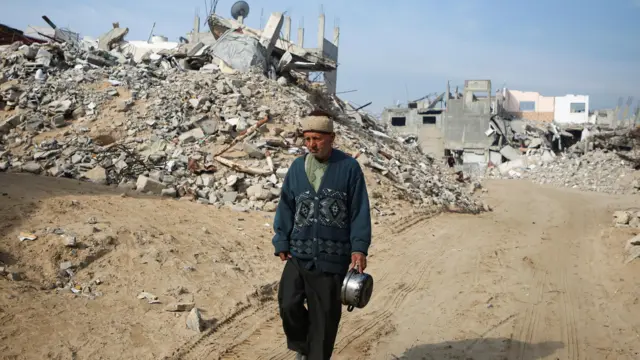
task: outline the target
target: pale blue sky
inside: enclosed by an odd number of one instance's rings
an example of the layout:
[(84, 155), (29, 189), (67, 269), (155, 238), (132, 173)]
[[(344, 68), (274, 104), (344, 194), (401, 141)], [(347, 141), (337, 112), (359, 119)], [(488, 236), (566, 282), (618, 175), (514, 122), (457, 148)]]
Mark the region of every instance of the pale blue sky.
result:
[[(359, 104), (374, 101), (371, 109), (378, 111), (399, 101), (418, 98), (428, 93), (444, 91), (447, 79), (458, 85), (466, 79), (491, 79), (495, 89), (504, 85), (512, 89), (540, 92), (544, 95), (586, 94), (591, 96), (591, 108), (614, 107), (619, 96), (640, 98), (640, 0), (546, 0), (530, 1), (496, 0), (419, 1), (309, 0), (302, 1), (280, 0), (247, 0), (252, 9), (246, 24), (257, 28), (260, 23), (260, 12), (264, 10), (264, 23), (272, 11), (287, 11), (292, 17), (292, 36), (295, 40), (297, 25), (304, 18), (306, 47), (315, 47), (317, 40), (317, 17), (322, 4), (326, 15), (326, 38), (332, 39), (334, 19), (338, 17), (341, 28), (338, 91), (359, 90), (342, 96)], [(83, 35), (97, 36), (111, 28), (111, 23), (117, 21), (130, 29), (128, 40), (143, 40), (148, 37), (153, 21), (157, 23), (154, 33), (164, 35), (175, 41), (191, 30), (196, 7), (204, 15), (204, 0), (0, 0), (0, 22), (23, 30), (29, 25), (46, 25), (40, 17), (46, 14), (59, 26), (67, 26)], [(228, 17), (233, 0), (220, 0), (216, 12)]]

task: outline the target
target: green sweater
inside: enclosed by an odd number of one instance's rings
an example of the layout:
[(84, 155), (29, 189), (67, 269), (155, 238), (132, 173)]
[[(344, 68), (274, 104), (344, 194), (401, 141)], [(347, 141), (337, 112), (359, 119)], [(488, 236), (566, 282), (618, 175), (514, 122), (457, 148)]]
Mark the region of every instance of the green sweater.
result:
[(341, 151), (333, 149), (328, 165), (317, 190), (312, 186), (306, 172), (305, 157), (300, 157), (294, 161), (285, 178), (274, 222), (275, 235), (273, 241), (276, 256), (282, 252), (289, 252), (296, 258), (308, 263), (324, 272), (343, 274), (347, 272), (352, 252), (359, 252), (367, 255), (371, 239), (371, 229), (370, 206), (364, 176), (358, 162)]

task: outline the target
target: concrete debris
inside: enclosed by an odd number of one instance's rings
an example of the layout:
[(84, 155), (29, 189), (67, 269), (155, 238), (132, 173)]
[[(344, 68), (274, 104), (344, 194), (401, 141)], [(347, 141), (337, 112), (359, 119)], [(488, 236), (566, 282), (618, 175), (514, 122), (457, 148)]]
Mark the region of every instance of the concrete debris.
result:
[(635, 211), (618, 211), (614, 212), (613, 217), (613, 222), (614, 226), (619, 227), (625, 227), (640, 228), (640, 210)]
[(159, 181), (142, 175), (140, 175), (137, 180), (136, 185), (136, 190), (142, 192), (149, 192), (157, 194), (161, 194), (163, 189), (164, 191), (165, 185)]
[(210, 51), (213, 57), (219, 59), (221, 62), (235, 70), (242, 72), (247, 72), (252, 68), (257, 68), (261, 73), (266, 70), (268, 54), (265, 48), (258, 39), (248, 35), (231, 32), (227, 32), (213, 45)]
[(61, 237), (63, 245), (67, 247), (75, 247), (77, 242), (76, 241), (76, 236), (68, 234), (62, 234)]
[(492, 157), (486, 175), (495, 178), (517, 178), (528, 179), (540, 184), (569, 187), (589, 191), (603, 192), (615, 194), (640, 194), (640, 127), (611, 129), (601, 125), (586, 124), (582, 125), (563, 125), (538, 121), (514, 119), (503, 119), (499, 116), (494, 116), (493, 121), (501, 140), (498, 157)]
[(84, 173), (83, 173), (82, 177), (86, 178), (88, 181), (93, 182), (98, 184), (107, 185), (108, 183), (107, 170), (102, 167), (98, 165), (94, 168)]
[(99, 49), (106, 51), (110, 51), (113, 47), (122, 41), (127, 34), (129, 30), (128, 28), (121, 28), (117, 27), (119, 28), (114, 28), (109, 31), (98, 38), (98, 43)]
[(628, 240), (625, 247), (626, 258), (625, 263), (627, 264), (637, 259), (640, 259), (640, 235), (638, 235), (633, 238)]
[[(99, 47), (73, 47), (67, 44), (34, 44), (25, 49), (0, 53), (0, 73), (8, 79), (0, 88), (0, 170), (29, 172), (50, 176), (81, 179), (107, 185), (217, 206), (228, 206), (241, 212), (253, 210), (275, 211), (283, 182), (292, 161), (305, 152), (299, 126), (299, 119), (317, 108), (327, 112), (336, 119), (338, 147), (356, 158), (375, 180), (373, 187), (382, 186), (381, 197), (371, 200), (377, 210), (393, 206), (389, 199), (401, 199), (417, 206), (444, 210), (453, 207), (472, 213), (483, 212), (483, 206), (470, 195), (467, 186), (456, 181), (453, 175), (416, 147), (414, 137), (400, 139), (387, 135), (385, 127), (374, 118), (321, 89), (312, 87), (308, 80), (285, 64), (275, 78), (264, 76), (267, 63), (278, 64), (265, 54), (278, 33), (271, 38), (247, 34), (229, 33), (212, 45), (191, 47), (191, 53), (178, 47), (155, 52), (136, 61), (124, 52), (126, 62), (114, 54), (124, 47), (126, 28), (115, 28), (100, 38)], [(51, 66), (37, 65), (48, 78), (44, 84), (35, 78), (36, 69), (30, 66), (24, 52), (37, 54), (41, 48), (51, 54)], [(110, 116), (115, 109), (124, 120), (113, 120), (108, 134), (94, 135), (100, 132), (93, 122)], [(220, 60), (233, 68), (232, 73), (219, 70)], [(277, 77), (288, 80), (288, 87), (280, 86)], [(3, 110), (16, 111), (3, 118)], [(39, 141), (39, 134), (52, 134)], [(281, 23), (276, 15), (274, 29)], [(128, 91), (132, 98), (120, 98)]]
[(68, 270), (74, 268), (74, 266), (72, 262), (70, 261), (67, 261), (60, 263), (59, 268), (60, 266), (60, 270)]
[(195, 331), (199, 333), (203, 331), (204, 329), (204, 323), (199, 310), (198, 309), (194, 307), (190, 312), (187, 317), (186, 322), (186, 327), (191, 330)]
[[(490, 168), (487, 175), (492, 178), (518, 178), (527, 179), (539, 184), (573, 188), (581, 190), (617, 194), (640, 194), (640, 189), (637, 185), (640, 178), (640, 171), (634, 170), (633, 163), (622, 159), (617, 153), (599, 149), (582, 155), (569, 154), (552, 155), (548, 152), (542, 153), (531, 153), (527, 156), (519, 159), (503, 163), (496, 168)], [(513, 171), (519, 175), (515, 176), (509, 171)]]
[(19, 237), (19, 239), (21, 242), (26, 241), (32, 241), (37, 240), (38, 236), (34, 234), (25, 232), (20, 232)]
[(157, 296), (151, 293), (142, 291), (137, 297), (137, 299), (145, 299), (147, 300), (149, 304), (153, 304), (160, 303), (160, 302)]
[(186, 312), (190, 311), (195, 307), (195, 303), (189, 302), (180, 302), (178, 303), (170, 303), (170, 304), (166, 306), (165, 311), (170, 312)]

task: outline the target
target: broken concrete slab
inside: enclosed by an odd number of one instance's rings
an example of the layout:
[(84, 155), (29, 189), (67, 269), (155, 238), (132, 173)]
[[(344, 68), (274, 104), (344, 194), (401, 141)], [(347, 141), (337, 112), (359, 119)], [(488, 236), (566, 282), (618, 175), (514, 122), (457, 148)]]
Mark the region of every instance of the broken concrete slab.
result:
[(43, 48), (40, 48), (38, 51), (35, 59), (36, 63), (40, 64), (46, 67), (47, 67), (51, 66), (52, 56), (50, 52)]
[(39, 174), (42, 170), (42, 167), (36, 162), (29, 162), (21, 166), (22, 170), (22, 171), (35, 174)]
[(180, 143), (185, 143), (194, 142), (201, 139), (205, 137), (205, 135), (204, 131), (200, 128), (196, 128), (184, 133), (179, 136), (179, 139)]
[(201, 42), (198, 42), (198, 43), (191, 45), (191, 47), (187, 52), (187, 56), (192, 57), (190, 56), (195, 56), (198, 52), (200, 50), (205, 46), (205, 44)]
[(260, 185), (254, 185), (249, 187), (246, 191), (248, 197), (257, 199), (258, 200), (271, 200), (269, 199), (273, 197), (273, 195), (269, 190), (265, 189)]
[(202, 130), (205, 135), (211, 135), (217, 133), (218, 129), (218, 125), (219, 121), (215, 119), (211, 119), (207, 117), (209, 116), (204, 116), (198, 120), (194, 121), (194, 125), (198, 127)]
[(102, 50), (109, 51), (117, 44), (122, 41), (127, 34), (129, 30), (128, 28), (113, 28), (108, 32), (104, 34), (98, 38), (98, 47)]
[(63, 114), (56, 114), (51, 120), (51, 125), (55, 128), (60, 128), (66, 126), (66, 123), (65, 118)]
[(191, 302), (186, 303), (184, 302), (180, 302), (178, 303), (172, 303), (168, 304), (165, 308), (165, 311), (170, 312), (185, 312), (190, 311), (195, 307), (195, 303)]
[(526, 158), (520, 158), (515, 160), (509, 161), (499, 165), (498, 169), (502, 175), (507, 175), (510, 171), (518, 169), (523, 169), (527, 167), (527, 163)]
[[(211, 48), (211, 54), (220, 60), (220, 70), (224, 73), (233, 73), (233, 70), (243, 72), (247, 72), (253, 67), (257, 67), (265, 71), (267, 64), (266, 50), (258, 40), (248, 35), (229, 32), (220, 38)], [(225, 67), (232, 67), (230, 71)]]
[(247, 153), (250, 157), (257, 159), (263, 159), (266, 157), (264, 153), (256, 146), (250, 143), (245, 142), (242, 144), (243, 150), (243, 151)]
[(280, 36), (281, 30), (284, 22), (284, 18), (283, 14), (278, 12), (273, 12), (270, 16), (263, 30), (261, 35), (260, 42), (266, 50), (266, 57), (270, 58), (271, 55)]
[(103, 167), (99, 166), (96, 167), (88, 171), (83, 174), (83, 177), (87, 179), (91, 182), (103, 185), (107, 185), (108, 184), (107, 177), (107, 172)]
[(156, 194), (160, 194), (165, 187), (165, 185), (157, 181), (145, 176), (141, 175), (137, 178), (136, 186), (136, 190), (143, 192), (151, 192)]
[(277, 68), (278, 72), (281, 72), (289, 70), (293, 61), (293, 56), (288, 50), (280, 59), (277, 65)]
[(202, 332), (204, 326), (202, 318), (200, 312), (197, 308), (194, 307), (190, 312), (187, 318), (186, 323), (187, 328), (191, 330), (195, 331), (199, 333)]
[(22, 114), (18, 114), (11, 116), (6, 120), (0, 124), (0, 134), (5, 133), (7, 133), (12, 129), (18, 126), (22, 122), (24, 118)]
[(506, 158), (511, 161), (522, 157), (522, 156), (521, 152), (517, 150), (512, 147), (507, 145), (500, 150), (500, 153)]

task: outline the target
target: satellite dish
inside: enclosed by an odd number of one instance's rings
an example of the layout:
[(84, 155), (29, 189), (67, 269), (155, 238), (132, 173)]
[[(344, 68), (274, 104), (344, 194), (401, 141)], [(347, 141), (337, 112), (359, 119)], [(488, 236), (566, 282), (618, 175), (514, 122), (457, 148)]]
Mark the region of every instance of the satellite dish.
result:
[(248, 3), (245, 1), (238, 1), (232, 5), (231, 12), (231, 16), (236, 20), (242, 19), (246, 19), (248, 17), (249, 13), (249, 8), (250, 10)]

